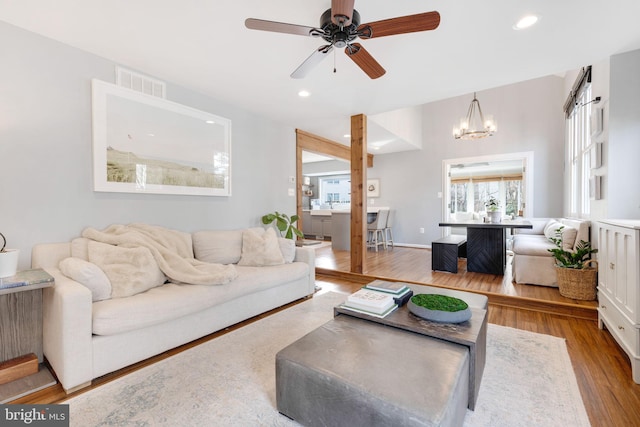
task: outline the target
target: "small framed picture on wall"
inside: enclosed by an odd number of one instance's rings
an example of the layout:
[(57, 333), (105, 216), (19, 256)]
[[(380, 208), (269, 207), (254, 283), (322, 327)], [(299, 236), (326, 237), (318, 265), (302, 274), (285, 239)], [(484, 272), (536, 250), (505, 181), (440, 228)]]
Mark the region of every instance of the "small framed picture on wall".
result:
[(597, 107), (592, 110), (590, 119), (591, 133), (591, 137), (594, 138), (601, 134), (603, 130), (604, 111), (603, 108)]
[(380, 184), (378, 179), (370, 179), (368, 180), (367, 181), (367, 197), (379, 197), (380, 195), (380, 187), (379, 189)]
[(603, 177), (595, 175), (597, 176), (592, 176), (589, 180), (589, 191), (590, 199), (595, 200), (600, 200), (601, 198), (601, 182), (602, 178)]

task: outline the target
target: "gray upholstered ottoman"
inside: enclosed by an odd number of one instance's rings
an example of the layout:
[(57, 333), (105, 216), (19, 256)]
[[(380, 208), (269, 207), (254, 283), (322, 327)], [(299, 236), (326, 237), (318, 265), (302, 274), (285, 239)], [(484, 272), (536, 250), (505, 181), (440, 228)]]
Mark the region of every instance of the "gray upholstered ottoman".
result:
[(279, 352), (276, 357), (276, 385), (277, 407), (281, 413), (306, 426), (459, 426), (463, 423), (468, 402), (469, 356), (467, 347), (402, 330), (347, 316), (338, 316)]

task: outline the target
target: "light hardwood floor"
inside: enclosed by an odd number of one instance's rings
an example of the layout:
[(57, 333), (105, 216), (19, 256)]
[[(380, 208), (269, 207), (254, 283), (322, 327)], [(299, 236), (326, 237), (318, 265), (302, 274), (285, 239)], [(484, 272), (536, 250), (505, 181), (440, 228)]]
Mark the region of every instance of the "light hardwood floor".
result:
[[(369, 265), (368, 275), (351, 275), (334, 269), (346, 261), (341, 254), (332, 254), (324, 248), (316, 248), (318, 271), (316, 283), (322, 288), (317, 293), (331, 292), (352, 293), (373, 277), (394, 278), (404, 281), (422, 282), (489, 294), (490, 303), (487, 320), (491, 323), (565, 338), (583, 400), (592, 425), (596, 427), (640, 426), (640, 385), (633, 383), (629, 360), (606, 330), (599, 330), (595, 318), (585, 315), (584, 310), (572, 308), (556, 313), (547, 305), (592, 306), (596, 305), (563, 300), (549, 289), (549, 300), (537, 299), (539, 290), (526, 290), (525, 285), (510, 285), (510, 276), (480, 275), (466, 272), (464, 261), (460, 263), (460, 272), (456, 274), (430, 272), (430, 255), (430, 250), (395, 247), (391, 251), (377, 253), (369, 251), (367, 261)], [(298, 303), (298, 301), (185, 345), (96, 380), (91, 387), (80, 392), (93, 388), (217, 337)], [(58, 385), (17, 400), (12, 403), (56, 403), (67, 397)]]
[[(565, 314), (592, 319), (597, 319), (597, 302), (575, 300), (563, 297), (557, 288), (512, 283), (511, 266), (512, 255), (507, 257), (507, 264), (504, 275), (498, 275), (468, 272), (466, 268), (466, 260), (459, 259), (457, 274), (431, 270), (431, 250), (427, 249), (400, 247), (396, 246), (387, 250), (367, 250), (365, 278), (378, 277), (410, 282), (427, 284), (481, 293), (487, 295), (492, 303), (514, 306), (523, 309), (527, 308), (554, 313)], [(315, 250), (317, 271), (323, 274), (346, 278), (359, 278), (347, 272), (350, 267), (350, 255), (348, 251), (333, 251), (329, 242), (324, 242)]]

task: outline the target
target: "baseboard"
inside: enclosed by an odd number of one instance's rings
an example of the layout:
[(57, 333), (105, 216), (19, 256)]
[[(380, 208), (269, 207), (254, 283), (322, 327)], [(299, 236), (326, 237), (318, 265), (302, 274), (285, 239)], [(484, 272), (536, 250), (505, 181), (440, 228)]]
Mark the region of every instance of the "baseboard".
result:
[(395, 243), (394, 241), (394, 246), (402, 247), (415, 248), (426, 249), (430, 249), (432, 248), (431, 245), (414, 244), (406, 243)]

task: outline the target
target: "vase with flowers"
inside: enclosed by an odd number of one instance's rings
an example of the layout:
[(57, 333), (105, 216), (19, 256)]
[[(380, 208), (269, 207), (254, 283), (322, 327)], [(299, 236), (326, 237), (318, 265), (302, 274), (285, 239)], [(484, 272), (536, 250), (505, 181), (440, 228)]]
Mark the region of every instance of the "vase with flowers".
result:
[(490, 196), (488, 200), (485, 204), (486, 210), (491, 223), (501, 223), (501, 217), (500, 204), (498, 200), (494, 197)]

